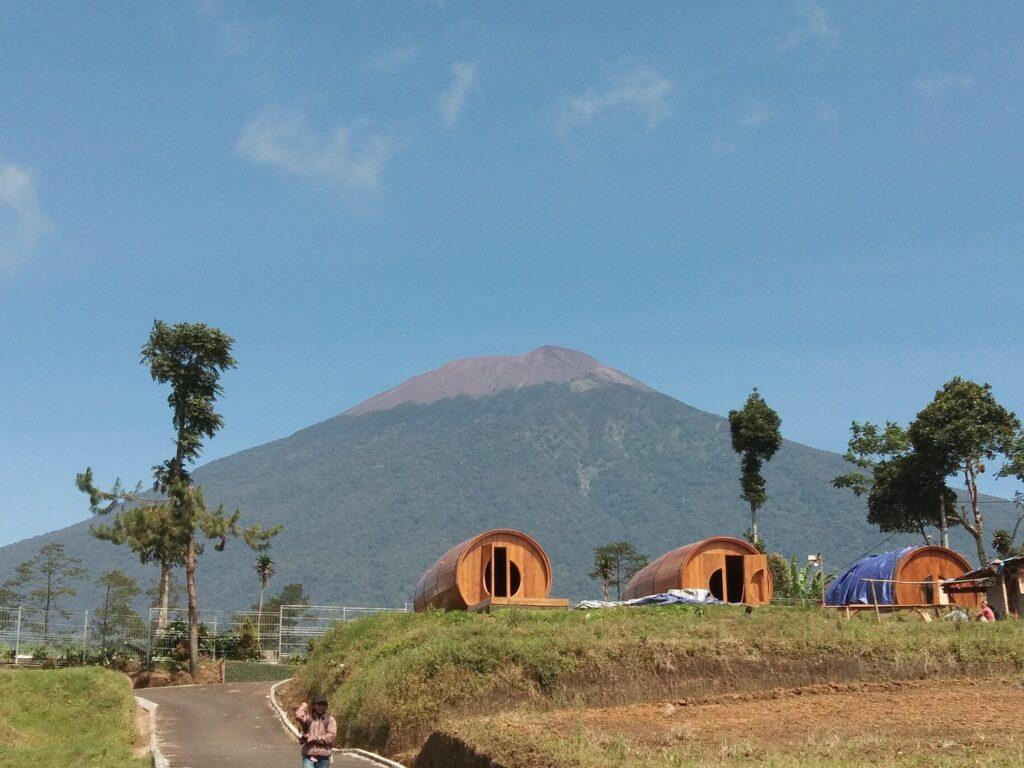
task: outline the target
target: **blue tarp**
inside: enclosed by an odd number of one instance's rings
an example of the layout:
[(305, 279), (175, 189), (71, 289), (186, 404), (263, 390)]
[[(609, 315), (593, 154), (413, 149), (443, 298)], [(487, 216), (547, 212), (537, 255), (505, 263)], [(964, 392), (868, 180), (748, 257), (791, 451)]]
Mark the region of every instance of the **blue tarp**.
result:
[[(825, 599), (827, 605), (874, 604), (871, 583), (863, 579), (892, 579), (896, 563), (905, 555), (917, 547), (907, 547), (902, 549), (866, 557), (858, 561), (827, 587)], [(892, 583), (874, 583), (878, 605), (894, 605), (894, 592)]]

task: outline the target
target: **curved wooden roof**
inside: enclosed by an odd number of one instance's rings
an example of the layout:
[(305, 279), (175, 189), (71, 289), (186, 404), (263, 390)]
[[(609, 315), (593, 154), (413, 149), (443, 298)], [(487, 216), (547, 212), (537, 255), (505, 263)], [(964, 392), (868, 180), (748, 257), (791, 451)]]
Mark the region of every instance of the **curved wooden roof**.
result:
[[(933, 545), (927, 546), (923, 545), (914, 548), (904, 554), (896, 563), (893, 570), (892, 580), (913, 582), (921, 581), (928, 577), (937, 579), (957, 577), (971, 571), (971, 566), (968, 560), (958, 552), (945, 547)], [(894, 588), (895, 603), (899, 605), (917, 604), (921, 602), (922, 585), (895, 583)], [(958, 593), (953, 595), (952, 602), (963, 605), (976, 605), (980, 603), (980, 595), (971, 593)]]
[(551, 584), (552, 571), (549, 559), (545, 551), (533, 537), (516, 529), (502, 528), (487, 531), (464, 541), (452, 547), (424, 573), (417, 585), (414, 598), (414, 610), (421, 611), (429, 607), (443, 608), (447, 610), (463, 609), (468, 607), (466, 599), (459, 588), (458, 577), (461, 565), (468, 554), (472, 552), (477, 544), (488, 538), (503, 535), (521, 539), (533, 549), (543, 563), (548, 590)]
[(748, 541), (728, 536), (717, 536), (694, 542), (669, 551), (653, 561), (635, 575), (623, 590), (622, 599), (627, 600), (652, 594), (656, 594), (681, 587), (681, 575), (688, 562), (703, 550), (714, 544), (725, 544), (735, 546), (752, 555), (760, 554)]

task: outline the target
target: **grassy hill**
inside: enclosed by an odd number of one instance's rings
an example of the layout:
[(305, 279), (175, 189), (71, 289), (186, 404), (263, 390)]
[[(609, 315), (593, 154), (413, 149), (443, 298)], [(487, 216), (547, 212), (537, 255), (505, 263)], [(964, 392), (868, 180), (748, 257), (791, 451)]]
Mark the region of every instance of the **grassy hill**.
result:
[[(246, 520), (287, 526), (270, 551), (279, 566), (274, 586), (301, 580), (315, 603), (398, 607), (411, 598), (417, 578), (450, 546), (490, 527), (507, 526), (530, 532), (548, 550), (554, 567), (554, 594), (574, 598), (596, 595), (598, 587), (588, 578), (594, 546), (627, 537), (652, 557), (672, 547), (713, 534), (741, 535), (748, 525), (747, 512), (738, 492), (738, 459), (730, 449), (727, 421), (658, 393), (627, 385), (583, 379), (569, 384), (542, 384), (477, 398), (461, 396), (424, 405), (407, 404), (357, 415), (343, 414), (282, 439), (206, 464), (194, 473), (211, 503), (242, 508)], [(865, 522), (865, 502), (831, 487), (830, 479), (845, 469), (841, 456), (787, 441), (766, 470), (769, 500), (759, 517), (761, 532), (772, 549), (800, 555), (821, 550), (835, 568), (884, 538)], [(198, 570), (203, 607), (242, 608), (255, 600), (257, 585), (251, 566), (253, 555), (238, 541), (221, 554), (208, 549)], [(156, 569), (140, 569), (125, 549), (91, 539), (84, 523), (0, 549), (0, 580), (47, 541), (61, 541), (94, 572), (116, 565), (153, 581)], [(989, 528), (999, 527), (999, 511), (989, 511)], [(92, 607), (96, 597), (83, 589), (81, 601)], [(917, 540), (902, 536), (889, 546)]]
[(142, 768), (153, 763), (149, 757), (135, 757), (133, 747), (139, 738), (134, 726), (135, 706), (129, 679), (120, 673), (96, 668), (60, 670), (0, 670), (0, 768), (23, 768), (48, 765), (77, 766), (92, 768)]
[[(320, 642), (297, 677), (291, 700), (310, 690), (328, 690), (344, 743), (397, 755), (410, 764), (425, 743), (428, 753), (439, 748), (427, 739), (451, 742), (440, 751), (450, 756), (456, 741), (474, 740), (509, 751), (511, 741), (523, 749), (537, 744), (515, 737), (515, 728), (491, 733), (487, 724), (515, 720), (525, 724), (547, 722), (561, 709), (572, 722), (588, 710), (641, 703), (689, 700), (696, 703), (706, 696), (738, 695), (826, 683), (850, 684), (1000, 675), (1018, 677), (1024, 669), (1020, 627), (1012, 622), (955, 626), (949, 621), (925, 623), (907, 615), (892, 616), (880, 624), (867, 615), (851, 620), (815, 609), (769, 607), (746, 615), (741, 608), (727, 606), (677, 607), (593, 611), (505, 611), (490, 615), (439, 613), (382, 615), (336, 627)], [(577, 761), (534, 762), (523, 757), (501, 765), (577, 765)], [(599, 765), (629, 765), (629, 761), (610, 761)], [(437, 766), (425, 756), (415, 763)], [(588, 753), (599, 754), (596, 741)]]

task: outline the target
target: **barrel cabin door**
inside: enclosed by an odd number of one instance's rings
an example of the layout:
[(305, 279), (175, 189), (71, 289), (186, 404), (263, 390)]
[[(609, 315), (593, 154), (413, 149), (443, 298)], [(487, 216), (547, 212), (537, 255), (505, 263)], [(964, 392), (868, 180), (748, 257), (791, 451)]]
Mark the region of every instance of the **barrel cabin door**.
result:
[(514, 544), (503, 542), (494, 542), (481, 546), (481, 565), (484, 593), (493, 598), (512, 598), (522, 589), (522, 572), (518, 563), (522, 561), (522, 548)]
[(754, 605), (768, 603), (768, 569), (767, 558), (764, 554), (743, 556), (745, 592), (743, 602)]
[(700, 555), (701, 573), (701, 578), (698, 582), (706, 585), (712, 596), (719, 600), (726, 601), (727, 592), (725, 560), (725, 555), (720, 553), (707, 553)]

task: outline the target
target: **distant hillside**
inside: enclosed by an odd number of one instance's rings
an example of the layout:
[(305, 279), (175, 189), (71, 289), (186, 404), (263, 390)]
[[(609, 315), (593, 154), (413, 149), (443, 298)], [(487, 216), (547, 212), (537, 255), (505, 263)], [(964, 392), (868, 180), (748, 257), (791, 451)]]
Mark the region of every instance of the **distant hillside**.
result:
[[(301, 580), (316, 603), (397, 606), (409, 599), (420, 574), (451, 545), (490, 527), (505, 526), (523, 529), (538, 538), (553, 559), (556, 595), (578, 598), (598, 592), (589, 577), (593, 546), (627, 537), (652, 556), (683, 543), (714, 534), (742, 534), (749, 522), (738, 488), (738, 459), (730, 449), (727, 420), (675, 401), (621, 374), (627, 384), (587, 371), (566, 383), (503, 384), (494, 394), (435, 398), (428, 404), (407, 403), (338, 416), (279, 440), (209, 463), (194, 472), (211, 502), (243, 509), (246, 520), (287, 525), (270, 552), (279, 565), (272, 587)], [(830, 487), (831, 478), (846, 468), (841, 456), (787, 441), (765, 471), (770, 499), (758, 520), (770, 548), (801, 556), (821, 550), (833, 568), (869, 549), (883, 537), (865, 522), (864, 501)], [(243, 607), (255, 599), (254, 555), (239, 542), (231, 542), (226, 553), (206, 552), (200, 570), (200, 589), (206, 607)], [(61, 541), (95, 571), (117, 564), (153, 580), (155, 569), (140, 570), (126, 550), (90, 538), (87, 522), (0, 549), (0, 579), (47, 540)], [(1000, 526), (1000, 513), (988, 512), (990, 530)], [(456, 390), (465, 380), (448, 381)]]

